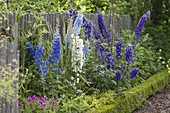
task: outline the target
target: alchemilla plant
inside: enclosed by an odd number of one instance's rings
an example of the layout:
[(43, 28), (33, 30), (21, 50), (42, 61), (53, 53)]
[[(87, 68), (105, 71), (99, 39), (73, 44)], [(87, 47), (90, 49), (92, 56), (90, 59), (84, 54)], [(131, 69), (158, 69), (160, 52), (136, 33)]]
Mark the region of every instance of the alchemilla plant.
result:
[[(12, 103), (12, 102), (16, 101), (16, 100), (18, 96), (17, 92), (18, 84), (19, 72), (19, 68), (16, 67), (16, 65), (12, 65), (8, 64), (10, 65), (0, 66), (0, 88), (1, 86), (0, 91), (0, 98), (4, 98), (6, 99), (8, 103)], [(15, 60), (14, 63), (17, 63)], [(13, 70), (10, 69), (13, 68)]]

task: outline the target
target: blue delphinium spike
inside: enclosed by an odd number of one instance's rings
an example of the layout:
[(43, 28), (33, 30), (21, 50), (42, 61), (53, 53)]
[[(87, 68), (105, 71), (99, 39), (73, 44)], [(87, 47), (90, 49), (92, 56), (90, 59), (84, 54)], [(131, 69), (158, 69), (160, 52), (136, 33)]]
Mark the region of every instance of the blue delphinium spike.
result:
[(80, 29), (82, 25), (83, 21), (83, 14), (82, 14), (78, 15), (78, 16), (75, 21), (74, 24), (74, 26), (72, 30), (72, 33), (76, 35), (77, 37), (80, 33)]
[(95, 48), (97, 55), (97, 57), (100, 58), (101, 61), (105, 60), (105, 51), (103, 50), (105, 50), (104, 46), (99, 43), (95, 43), (95, 47), (97, 48)]
[(119, 59), (120, 59), (122, 55), (121, 52), (122, 44), (122, 40), (120, 40), (116, 45), (116, 58)]
[(36, 48), (34, 60), (34, 64), (39, 67), (40, 65), (44, 64), (43, 54), (44, 50), (44, 48), (43, 43), (39, 42)]
[(120, 81), (122, 78), (122, 72), (120, 70), (116, 70), (115, 77), (113, 78), (117, 81)]
[(54, 69), (54, 66), (56, 62), (58, 64), (60, 59), (60, 55), (61, 57), (60, 52), (60, 45), (61, 47), (60, 42), (61, 37), (60, 34), (55, 34), (54, 32), (53, 37), (53, 39), (51, 49), (51, 57), (52, 69)]
[(108, 31), (104, 22), (103, 16), (100, 12), (98, 15), (97, 13), (98, 21), (98, 26), (100, 31), (104, 38), (106, 38), (108, 42), (111, 42), (112, 40), (110, 37), (110, 33)]
[(135, 78), (140, 70), (140, 68), (133, 68), (130, 72), (130, 77), (131, 79)]
[(108, 48), (105, 48), (106, 58), (107, 69), (111, 69), (109, 68), (114, 69), (114, 58), (111, 54), (111, 53)]
[(85, 36), (86, 40), (90, 40), (92, 29), (92, 22), (88, 21), (84, 16), (83, 21), (83, 25), (82, 25), (84, 29)]
[(126, 45), (125, 55), (124, 58), (127, 63), (130, 64), (132, 63), (133, 53), (133, 47), (130, 45)]
[(150, 11), (149, 11), (141, 17), (136, 27), (135, 34), (136, 32), (136, 44), (138, 44), (140, 39), (141, 32), (144, 27), (145, 22), (150, 15)]
[(35, 56), (35, 52), (33, 47), (31, 43), (27, 42), (25, 45), (27, 48), (28, 46), (28, 51), (31, 55), (33, 58)]

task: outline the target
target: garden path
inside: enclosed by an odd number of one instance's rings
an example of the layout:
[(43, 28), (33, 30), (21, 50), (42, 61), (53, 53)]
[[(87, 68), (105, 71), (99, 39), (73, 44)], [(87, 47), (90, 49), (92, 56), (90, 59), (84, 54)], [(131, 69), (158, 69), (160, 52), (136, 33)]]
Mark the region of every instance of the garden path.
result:
[(146, 101), (142, 107), (137, 110), (136, 110), (132, 113), (170, 113), (170, 85), (169, 85), (161, 92), (156, 93), (155, 95), (146, 100)]

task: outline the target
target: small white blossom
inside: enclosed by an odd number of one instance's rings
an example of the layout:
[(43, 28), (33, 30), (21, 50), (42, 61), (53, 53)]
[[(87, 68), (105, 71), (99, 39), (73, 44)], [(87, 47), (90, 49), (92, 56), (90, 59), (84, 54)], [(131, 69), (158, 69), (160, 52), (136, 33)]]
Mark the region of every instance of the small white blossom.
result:
[(74, 78), (75, 77), (71, 76), (71, 80), (74, 80)]
[(165, 64), (165, 61), (162, 61), (162, 64)]

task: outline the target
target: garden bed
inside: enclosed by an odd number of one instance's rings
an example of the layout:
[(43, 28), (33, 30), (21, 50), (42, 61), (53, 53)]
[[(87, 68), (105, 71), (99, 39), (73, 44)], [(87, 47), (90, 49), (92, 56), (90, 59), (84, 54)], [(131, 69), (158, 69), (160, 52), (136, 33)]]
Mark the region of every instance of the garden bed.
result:
[[(141, 84), (135, 87), (124, 92), (123, 93), (122, 95), (114, 97), (116, 98), (110, 100), (110, 103), (108, 100), (109, 99), (104, 99), (104, 100), (107, 100), (108, 102), (105, 102), (103, 101), (100, 105), (96, 106), (88, 111), (86, 112), (89, 113), (104, 113), (108, 112), (117, 113), (130, 113), (134, 111), (134, 110), (139, 108), (148, 97), (155, 94), (157, 92), (163, 90), (165, 86), (169, 83), (170, 83), (170, 75), (167, 70), (162, 71), (152, 76)], [(99, 98), (99, 102), (101, 100), (104, 98), (111, 98), (110, 96), (113, 96), (113, 98), (114, 98), (113, 94), (115, 92), (108, 92), (107, 95), (108, 97), (103, 97)]]

